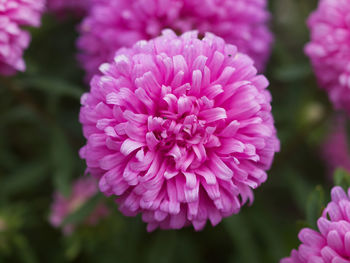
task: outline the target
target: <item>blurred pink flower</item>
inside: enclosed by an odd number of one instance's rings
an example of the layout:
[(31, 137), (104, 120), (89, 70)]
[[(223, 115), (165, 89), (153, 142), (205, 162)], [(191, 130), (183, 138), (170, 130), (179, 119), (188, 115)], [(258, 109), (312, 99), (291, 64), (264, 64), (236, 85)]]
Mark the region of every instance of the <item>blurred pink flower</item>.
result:
[(262, 71), (270, 54), (271, 45), (273, 38), (268, 28), (267, 23), (270, 15), (266, 8), (267, 0), (137, 0), (133, 1), (113, 0), (93, 0), (94, 4), (89, 15), (85, 18), (80, 27), (81, 36), (78, 41), (78, 46), (81, 51), (79, 58), (88, 75), (88, 79), (98, 72), (98, 67), (103, 63), (112, 60), (116, 51), (122, 47), (130, 47), (139, 40), (148, 39), (159, 36), (163, 29), (170, 28), (179, 33), (195, 29), (202, 33), (211, 32), (225, 39), (225, 41), (238, 47), (239, 51), (247, 54), (252, 57), (257, 68)]
[(350, 19), (349, 15), (350, 11), (350, 0), (320, 0), (317, 10), (312, 13), (308, 21), (308, 25), (311, 31), (311, 41), (306, 45), (305, 52), (310, 57), (312, 64), (320, 85), (328, 92), (330, 99), (337, 109), (344, 109), (350, 114)]
[(289, 258), (285, 258), (280, 261), (282, 263), (345, 263), (350, 262), (350, 188), (348, 191), (348, 196), (341, 187), (334, 187), (331, 194), (332, 200), (327, 206), (323, 213), (322, 217), (317, 222), (319, 232), (313, 230), (308, 228), (302, 229), (299, 234), (299, 238), (302, 243), (297, 250), (293, 250)]
[(67, 15), (67, 13), (71, 13), (77, 15), (75, 16), (81, 17), (87, 14), (89, 9), (91, 5), (92, 0), (47, 0), (47, 2), (48, 10), (56, 14), (60, 17), (63, 17)]
[(201, 41), (195, 31), (188, 32), (179, 37), (171, 30), (165, 30), (162, 36), (149, 41), (140, 41), (129, 49), (121, 49), (117, 52), (113, 62), (100, 66), (102, 76), (95, 76), (91, 83), (91, 91), (83, 96), (80, 117), (87, 143), (81, 150), (81, 156), (86, 160), (88, 171), (98, 178), (101, 191), (108, 195), (115, 195), (124, 215), (133, 216), (140, 212), (150, 231), (158, 227), (165, 229), (173, 228), (177, 229), (192, 224), (197, 231), (204, 227), (208, 218), (214, 226), (223, 218), (239, 212), (242, 205), (248, 200), (253, 201), (253, 189), (259, 187), (267, 178), (266, 170), (270, 168), (275, 152), (279, 150), (279, 142), (277, 138), (270, 104), (271, 96), (267, 89), (268, 81), (264, 76), (258, 75), (251, 59), (247, 56), (238, 52), (235, 46), (226, 44), (224, 40), (208, 32)]
[(326, 164), (329, 170), (329, 173), (332, 178), (335, 170), (340, 167), (350, 172), (350, 157), (348, 140), (346, 132), (346, 121), (345, 116), (337, 116), (333, 121), (332, 126), (331, 124), (331, 129), (325, 141), (322, 146), (322, 154)]
[[(61, 193), (56, 192), (54, 196), (54, 201), (51, 208), (51, 212), (49, 220), (51, 224), (55, 227), (62, 227), (62, 224), (67, 217), (68, 216), (76, 211), (98, 192), (98, 185), (97, 180), (91, 177), (81, 178), (74, 182), (72, 189), (71, 195), (68, 197), (63, 196)], [(86, 220), (84, 224), (93, 225), (97, 224), (100, 219), (107, 216), (109, 213), (108, 208), (104, 204), (100, 203), (96, 207)], [(76, 226), (72, 224), (68, 224), (63, 226), (63, 230), (64, 234), (68, 235), (72, 233)]]
[(30, 35), (28, 32), (21, 29), (22, 26), (30, 26), (39, 27), (41, 15), (45, 7), (45, 0), (7, 0), (3, 1), (0, 1), (0, 75), (10, 75), (14, 74), (18, 71), (25, 71), (25, 63), (23, 59), (23, 53), (30, 43)]

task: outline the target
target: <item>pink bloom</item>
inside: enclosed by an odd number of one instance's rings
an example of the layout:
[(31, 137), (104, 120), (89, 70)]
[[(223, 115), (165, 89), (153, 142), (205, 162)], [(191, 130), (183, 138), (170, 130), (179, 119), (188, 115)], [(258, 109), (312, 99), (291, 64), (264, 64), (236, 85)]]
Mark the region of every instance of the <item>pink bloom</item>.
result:
[(99, 64), (112, 60), (116, 51), (122, 47), (130, 47), (139, 40), (148, 39), (159, 36), (163, 29), (170, 28), (177, 32), (184, 32), (195, 29), (202, 33), (211, 32), (225, 39), (225, 41), (238, 47), (240, 52), (244, 52), (254, 59), (256, 67), (261, 71), (264, 67), (269, 56), (272, 36), (267, 26), (267, 22), (269, 18), (269, 13), (266, 8), (266, 0), (136, 0), (132, 1), (114, 0), (95, 0), (90, 13), (80, 26), (81, 37), (78, 41), (78, 46), (81, 50), (80, 59), (83, 66), (87, 72), (89, 79), (98, 72)]
[[(74, 182), (71, 195), (68, 197), (63, 196), (61, 193), (56, 192), (54, 196), (54, 201), (51, 208), (50, 223), (55, 227), (61, 227), (63, 223), (67, 216), (68, 216), (76, 211), (98, 192), (98, 185), (96, 179), (89, 177), (91, 178), (81, 178)], [(100, 203), (86, 220), (85, 223), (89, 225), (93, 225), (97, 224), (100, 219), (104, 217), (109, 213), (107, 208), (104, 204)], [(63, 227), (63, 232), (67, 235), (72, 233), (76, 226), (72, 224), (68, 224)]]
[(203, 229), (208, 218), (214, 226), (224, 217), (237, 213), (247, 200), (253, 201), (253, 190), (267, 179), (266, 170), (270, 168), (274, 154), (280, 148), (271, 113), (271, 94), (267, 91), (268, 81), (263, 75), (256, 75), (257, 71), (249, 57), (237, 51), (236, 46), (225, 44), (224, 40), (208, 32), (202, 40), (198, 40), (197, 31), (188, 32), (179, 37), (171, 30), (165, 30), (162, 36), (149, 41), (140, 41), (129, 49), (121, 49), (117, 52), (113, 62), (100, 66), (103, 76), (95, 76), (91, 83), (91, 92), (83, 95), (80, 117), (87, 143), (81, 150), (81, 155), (86, 161), (89, 172), (100, 179), (100, 189), (107, 195), (115, 195), (122, 211), (125, 215), (132, 216), (141, 212), (150, 232), (157, 227), (178, 229), (191, 224), (197, 230)]
[(45, 0), (0, 0), (0, 75), (11, 75), (19, 71), (25, 71), (25, 63), (23, 59), (23, 53), (30, 43), (30, 35), (28, 32), (21, 29), (22, 26), (31, 26), (38, 27), (40, 24), (40, 18), (45, 6)]
[(302, 243), (297, 250), (293, 250), (289, 258), (285, 258), (280, 261), (282, 263), (345, 263), (350, 262), (350, 187), (347, 195), (341, 187), (334, 187), (331, 194), (332, 200), (325, 209), (322, 216), (317, 223), (319, 232), (306, 228), (301, 230), (299, 234), (299, 238)]
[(306, 54), (310, 57), (315, 72), (321, 87), (327, 91), (332, 102), (337, 109), (344, 109), (350, 113), (350, 19), (349, 15), (350, 11), (350, 0), (320, 0), (318, 9), (312, 13), (308, 21), (308, 25), (311, 31), (311, 41), (307, 45), (305, 49)]
[(48, 6), (48, 10), (55, 13), (56, 14), (61, 17), (66, 15), (68, 13), (72, 13), (80, 17), (84, 15), (88, 12), (89, 9), (91, 4), (91, 0), (46, 0), (48, 1), (47, 6)]
[(331, 129), (322, 147), (322, 151), (324, 159), (329, 169), (329, 173), (332, 177), (334, 172), (338, 167), (340, 167), (350, 172), (350, 158), (348, 140), (346, 132), (346, 120), (343, 115), (335, 118)]

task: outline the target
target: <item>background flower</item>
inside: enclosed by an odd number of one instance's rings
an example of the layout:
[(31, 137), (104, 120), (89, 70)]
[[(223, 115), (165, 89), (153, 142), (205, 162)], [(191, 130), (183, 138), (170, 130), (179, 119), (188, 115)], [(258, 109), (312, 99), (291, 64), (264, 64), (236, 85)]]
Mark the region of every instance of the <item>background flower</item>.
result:
[(97, 72), (100, 64), (111, 60), (118, 49), (125, 46), (129, 47), (139, 40), (152, 38), (158, 36), (163, 28), (170, 28), (179, 33), (195, 29), (202, 33), (211, 32), (223, 38), (229, 43), (236, 45), (240, 51), (251, 56), (259, 70), (263, 70), (270, 53), (270, 48), (272, 41), (272, 36), (267, 26), (269, 14), (266, 8), (266, 0), (228, 0), (222, 1), (204, 0), (152, 0), (148, 1), (140, 0), (133, 1), (113, 0), (95, 0), (89, 15), (85, 18), (80, 27), (81, 36), (78, 42), (78, 46), (81, 51), (79, 58), (90, 79)]
[(299, 238), (302, 243), (297, 250), (293, 250), (290, 258), (281, 259), (281, 263), (298, 263), (321, 262), (344, 263), (350, 260), (350, 192), (350, 188), (347, 195), (341, 187), (334, 187), (331, 194), (332, 200), (327, 206), (323, 213), (322, 217), (317, 222), (319, 232), (313, 230), (308, 228), (302, 229), (299, 234)]
[[(62, 227), (63, 233), (67, 235), (71, 234), (74, 230), (76, 226), (73, 224), (67, 224), (63, 226), (61, 225), (67, 217), (71, 214), (75, 212), (80, 208), (91, 198), (98, 192), (98, 186), (97, 181), (93, 178), (90, 177), (86, 178), (81, 178), (77, 180), (73, 183), (72, 190), (70, 196), (66, 197), (57, 191), (54, 196), (54, 201), (51, 208), (50, 223), (55, 227)], [(95, 208), (87, 218), (85, 223), (91, 225), (95, 225), (102, 218), (108, 216), (108, 208), (104, 204), (100, 203)]]
[(253, 201), (252, 189), (256, 188), (267, 179), (266, 170), (270, 168), (274, 154), (279, 148), (279, 144), (271, 115), (270, 94), (266, 89), (268, 85), (267, 79), (261, 75), (257, 75), (253, 62), (248, 56), (238, 52), (235, 46), (226, 44), (222, 39), (208, 33), (201, 41), (195, 32), (188, 32), (178, 38), (173, 31), (163, 31), (163, 36), (150, 41), (139, 41), (132, 49), (119, 49), (112, 63), (101, 65), (102, 76), (96, 76), (91, 83), (91, 91), (82, 97), (82, 106), (80, 118), (88, 144), (81, 150), (81, 156), (85, 159), (91, 173), (100, 178), (100, 188), (105, 194), (120, 196), (117, 200), (123, 213), (127, 215), (143, 214), (143, 220), (148, 223), (148, 231), (157, 227), (166, 228), (181, 228), (185, 225), (192, 224), (196, 230), (201, 230), (209, 219), (214, 226), (223, 218), (239, 211), (241, 206), (248, 200)]
[(308, 20), (308, 25), (311, 31), (311, 41), (306, 45), (305, 50), (306, 54), (310, 57), (313, 67), (320, 85), (328, 92), (330, 99), (337, 109), (344, 109), (350, 113), (350, 24), (349, 20), (350, 4), (349, 0), (320, 0), (317, 10), (312, 13)]
[(30, 40), (30, 33), (20, 28), (24, 26), (30, 26), (39, 27), (41, 15), (44, 9), (45, 0), (6, 0), (0, 2), (0, 74), (5, 75), (11, 75), (19, 71), (25, 71), (25, 63), (23, 59), (23, 52), (28, 47)]
[(59, 16), (60, 17), (68, 15), (66, 14), (68, 13), (72, 13), (79, 17), (81, 17), (85, 15), (88, 11), (91, 6), (92, 2), (91, 0), (47, 0), (47, 6), (49, 11), (53, 12)]
[(325, 163), (329, 170), (329, 175), (333, 176), (335, 170), (340, 167), (350, 172), (350, 158), (348, 141), (346, 129), (346, 117), (342, 115), (334, 117), (330, 126), (329, 131), (325, 140), (322, 146), (322, 153)]

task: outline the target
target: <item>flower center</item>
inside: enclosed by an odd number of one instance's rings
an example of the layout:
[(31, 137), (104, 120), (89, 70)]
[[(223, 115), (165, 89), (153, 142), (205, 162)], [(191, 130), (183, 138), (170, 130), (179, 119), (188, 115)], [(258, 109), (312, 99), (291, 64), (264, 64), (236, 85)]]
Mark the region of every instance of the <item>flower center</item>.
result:
[(216, 110), (213, 107), (213, 102), (205, 97), (198, 99), (197, 97), (182, 95), (179, 99), (172, 95), (171, 100), (165, 96), (164, 103), (159, 105), (159, 110), (156, 117), (149, 117), (148, 122), (148, 132), (146, 138), (149, 149), (160, 151), (166, 156), (178, 163), (187, 160), (193, 160), (189, 162), (192, 168), (197, 167), (207, 159), (207, 150), (212, 147), (216, 147), (220, 146), (220, 141), (214, 134), (217, 127), (216, 120), (208, 120), (208, 116), (212, 110)]
[(160, 130), (155, 130), (154, 133), (155, 137), (159, 140), (162, 150), (170, 150), (176, 143), (179, 147), (183, 147), (188, 150), (191, 146), (202, 142), (206, 134), (205, 127), (205, 121), (199, 120), (196, 115), (190, 114), (192, 115), (185, 115), (181, 116), (176, 120), (168, 119), (167, 117), (163, 117), (163, 118)]

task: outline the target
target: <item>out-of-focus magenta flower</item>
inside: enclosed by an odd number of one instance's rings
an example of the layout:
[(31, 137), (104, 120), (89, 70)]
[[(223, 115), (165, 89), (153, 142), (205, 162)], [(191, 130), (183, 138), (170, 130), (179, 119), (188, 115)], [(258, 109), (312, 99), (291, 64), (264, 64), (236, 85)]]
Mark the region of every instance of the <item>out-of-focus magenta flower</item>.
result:
[(41, 15), (45, 7), (45, 0), (7, 0), (3, 1), (0, 1), (0, 75), (11, 75), (19, 71), (25, 71), (25, 63), (23, 59), (23, 53), (30, 43), (30, 35), (28, 32), (21, 29), (22, 26), (30, 26), (39, 27)]
[[(72, 189), (71, 195), (68, 197), (63, 196), (61, 193), (57, 192), (54, 195), (54, 201), (51, 208), (51, 212), (49, 220), (51, 224), (55, 227), (61, 227), (66, 217), (76, 211), (98, 192), (98, 185), (97, 180), (91, 177), (81, 178), (74, 182)], [(99, 203), (96, 207), (86, 220), (84, 224), (93, 225), (97, 224), (100, 219), (107, 216), (109, 213), (108, 209), (103, 203)], [(72, 224), (68, 224), (62, 227), (63, 233), (67, 235), (71, 234), (74, 230), (76, 226)]]
[(202, 33), (211, 32), (225, 39), (226, 42), (237, 46), (240, 52), (248, 54), (255, 62), (256, 67), (261, 71), (264, 67), (270, 54), (270, 49), (273, 37), (266, 24), (269, 18), (269, 13), (266, 8), (266, 0), (221, 0), (217, 1), (209, 0), (137, 0), (133, 1), (113, 0), (95, 0), (90, 13), (81, 24), (80, 28), (81, 36), (78, 41), (78, 46), (81, 51), (79, 58), (88, 75), (88, 79), (98, 72), (100, 64), (112, 60), (116, 51), (122, 47), (130, 47), (139, 40), (148, 39), (159, 36), (163, 29), (168, 28), (180, 33), (195, 29)]
[(100, 68), (103, 74), (95, 76), (91, 83), (91, 92), (83, 95), (80, 117), (87, 143), (81, 150), (81, 155), (86, 161), (89, 172), (100, 179), (100, 189), (107, 195), (115, 195), (124, 215), (133, 216), (141, 212), (150, 232), (157, 227), (178, 229), (191, 223), (197, 231), (204, 227), (208, 218), (214, 226), (223, 218), (239, 212), (240, 208), (248, 200), (253, 201), (253, 189), (259, 187), (267, 178), (266, 170), (270, 168), (275, 152), (279, 150), (279, 142), (277, 138), (270, 106), (271, 96), (267, 90), (268, 82), (264, 76), (258, 75), (251, 59), (247, 56), (238, 52), (236, 47), (225, 43), (223, 39), (207, 33), (201, 41), (195, 31), (188, 32), (179, 37), (172, 30), (165, 30), (162, 36), (149, 41), (140, 41), (129, 49), (119, 49), (112, 63), (103, 64)]
[(81, 17), (88, 13), (88, 11), (92, 3), (92, 0), (47, 0), (47, 6), (49, 11), (54, 13), (58, 15), (59, 17), (63, 17), (67, 15), (67, 13), (71, 13), (76, 15), (77, 17)]
[(333, 121), (331, 129), (325, 141), (322, 146), (322, 154), (329, 170), (329, 173), (332, 177), (336, 168), (340, 167), (350, 172), (350, 156), (349, 149), (348, 140), (346, 132), (346, 121), (345, 116), (337, 116)]
[(317, 222), (319, 232), (313, 230), (308, 228), (302, 229), (299, 234), (299, 238), (302, 243), (297, 250), (293, 250), (289, 258), (285, 258), (280, 261), (282, 263), (345, 263), (350, 261), (350, 188), (348, 191), (348, 196), (341, 187), (334, 187), (331, 194), (332, 200), (325, 209), (321, 218)]
[(320, 0), (317, 10), (313, 12), (308, 20), (308, 25), (311, 31), (311, 41), (306, 45), (305, 52), (310, 58), (315, 72), (321, 87), (327, 91), (332, 102), (337, 109), (344, 109), (350, 114), (350, 16), (350, 1), (346, 0)]

